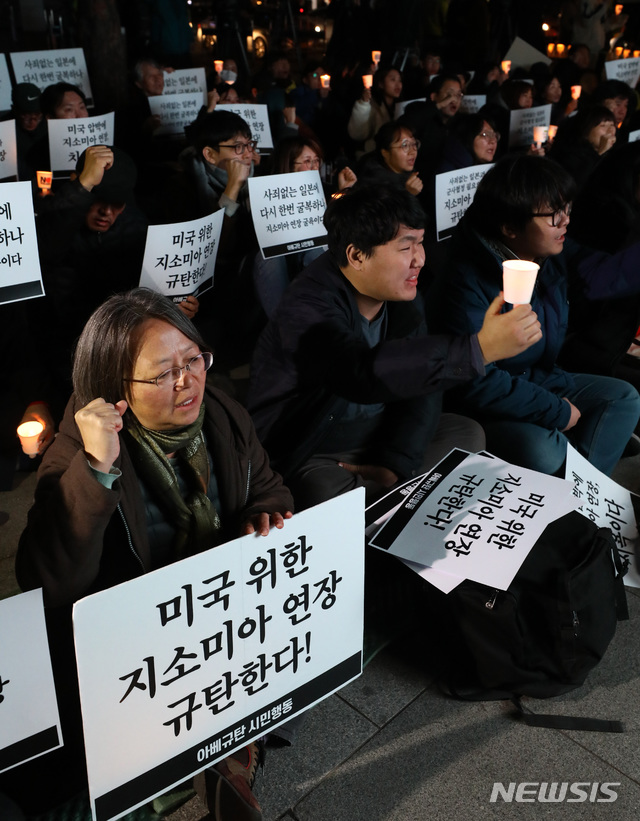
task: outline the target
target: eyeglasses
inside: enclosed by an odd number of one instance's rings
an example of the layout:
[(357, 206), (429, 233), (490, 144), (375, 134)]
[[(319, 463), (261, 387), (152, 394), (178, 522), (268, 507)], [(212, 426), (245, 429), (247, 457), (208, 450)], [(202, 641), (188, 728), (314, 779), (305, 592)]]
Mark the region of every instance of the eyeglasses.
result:
[(494, 141), (498, 142), (501, 137), (500, 133), (492, 131), (482, 131), (478, 136), (482, 139), (486, 141)]
[(546, 213), (533, 213), (532, 216), (534, 217), (551, 218), (551, 223), (552, 227), (558, 227), (564, 217), (569, 218), (572, 210), (572, 203), (568, 203), (561, 208), (554, 212)]
[(257, 146), (257, 140), (251, 140), (247, 142), (237, 142), (233, 144), (219, 144), (217, 148), (233, 148), (236, 155), (241, 155), (248, 150), (251, 154)]
[(200, 376), (206, 372), (211, 366), (213, 361), (213, 354), (209, 352), (203, 352), (193, 357), (182, 367), (176, 367), (170, 368), (164, 371), (155, 378), (146, 380), (138, 379), (124, 379), (125, 382), (132, 382), (148, 384), (153, 384), (159, 387), (174, 387), (182, 377), (183, 372), (187, 371), (195, 376)]
[(399, 149), (405, 153), (409, 153), (411, 151), (420, 149), (421, 143), (419, 140), (410, 140), (406, 139), (401, 142), (396, 144), (391, 144), (390, 147)]
[(321, 162), (320, 158), (316, 156), (312, 158), (302, 158), (304, 159), (294, 161), (293, 164), (295, 166), (301, 166), (309, 168), (320, 168)]
[(462, 92), (456, 92), (450, 91), (445, 94), (443, 99), (446, 100), (456, 98), (460, 100), (464, 97), (464, 93)]

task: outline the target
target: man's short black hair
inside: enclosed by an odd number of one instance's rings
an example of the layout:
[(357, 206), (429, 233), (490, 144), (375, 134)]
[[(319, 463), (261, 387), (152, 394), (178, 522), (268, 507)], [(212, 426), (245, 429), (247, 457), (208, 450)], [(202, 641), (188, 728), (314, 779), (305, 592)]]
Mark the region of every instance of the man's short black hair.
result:
[(494, 165), (485, 175), (477, 188), (473, 202), (467, 212), (467, 217), (476, 231), (482, 236), (491, 240), (502, 240), (504, 227), (516, 231), (523, 231), (535, 214), (542, 210), (552, 212), (562, 209), (575, 198), (575, 181), (560, 165), (548, 158), (517, 154), (506, 156)]
[(331, 201), (325, 213), (324, 223), (328, 233), (328, 247), (338, 265), (344, 268), (348, 263), (346, 252), (349, 245), (353, 245), (367, 257), (371, 256), (375, 248), (394, 240), (401, 225), (414, 229), (421, 229), (425, 227), (426, 217), (416, 197), (399, 186), (374, 186), (360, 185), (351, 189), (343, 196), (336, 200)]
[(205, 147), (210, 147), (218, 150), (219, 145), (226, 142), (239, 134), (250, 140), (252, 136), (251, 129), (244, 119), (237, 114), (230, 111), (214, 111), (197, 119), (190, 127), (188, 135), (189, 140), (200, 155)]
[(82, 89), (75, 85), (63, 81), (47, 86), (43, 91), (40, 98), (40, 105), (42, 113), (49, 118), (54, 118), (56, 109), (61, 105), (65, 94), (68, 92), (76, 93), (86, 105), (86, 97)]

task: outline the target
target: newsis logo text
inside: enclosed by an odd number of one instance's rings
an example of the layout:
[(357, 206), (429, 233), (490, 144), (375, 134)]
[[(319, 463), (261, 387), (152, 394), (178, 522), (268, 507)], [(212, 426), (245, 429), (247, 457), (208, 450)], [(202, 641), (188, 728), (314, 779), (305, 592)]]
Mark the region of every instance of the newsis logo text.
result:
[(495, 782), (491, 793), (490, 802), (494, 803), (500, 801), (509, 803), (514, 801), (519, 803), (528, 802), (553, 803), (571, 802), (610, 803), (616, 801), (618, 794), (615, 788), (619, 787), (621, 782), (511, 782), (505, 785), (501, 782)]

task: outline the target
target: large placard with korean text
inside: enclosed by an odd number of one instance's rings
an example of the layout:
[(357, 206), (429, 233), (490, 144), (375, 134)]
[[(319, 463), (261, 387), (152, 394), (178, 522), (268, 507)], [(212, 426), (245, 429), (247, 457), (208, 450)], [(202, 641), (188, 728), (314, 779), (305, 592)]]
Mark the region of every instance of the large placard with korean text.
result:
[(269, 122), (267, 105), (261, 104), (236, 103), (220, 103), (216, 106), (216, 110), (226, 110), (238, 114), (248, 124), (251, 131), (252, 137), (257, 143), (257, 150), (266, 149), (272, 149), (274, 146)]
[(318, 170), (307, 171), (253, 178), (248, 179), (251, 210), (256, 234), (264, 259), (306, 250), (326, 244), (326, 231), (323, 220), (327, 202)]
[(579, 501), (579, 512), (600, 526), (609, 527), (623, 559), (628, 559), (629, 564), (627, 573), (624, 578), (625, 585), (632, 587), (640, 587), (640, 569), (636, 560), (640, 553), (640, 539), (638, 531), (637, 518), (640, 507), (640, 498), (615, 482), (596, 468), (574, 448), (568, 443), (565, 478), (574, 485), (574, 494)]
[(358, 489), (301, 513), (267, 536), (246, 536), (79, 601), (74, 605), (74, 625), (91, 802), (96, 821), (119, 817), (314, 705), (361, 674), (364, 588), (364, 489)]
[(42, 590), (38, 589), (0, 601), (0, 772), (37, 757), (61, 746), (62, 738), (48, 644), (43, 605)]
[(436, 174), (435, 197), (437, 237), (438, 241), (448, 238), (451, 234), (473, 200), (477, 188), (482, 178), (493, 165), (488, 163)]
[(0, 181), (15, 181), (18, 175), (16, 133), (14, 120), (0, 122)]
[(202, 96), (202, 104), (206, 105), (207, 99), (207, 91), (205, 69), (201, 67), (185, 69), (176, 69), (171, 72), (164, 72), (164, 95), (189, 93), (200, 92)]
[(190, 295), (199, 296), (213, 286), (215, 264), (224, 216), (224, 209), (205, 217), (181, 223), (153, 226), (148, 228), (140, 282), (140, 286), (147, 287), (173, 299), (177, 302)]
[(548, 130), (550, 124), (551, 114), (551, 104), (524, 109), (510, 111), (509, 140), (509, 148), (522, 148), (531, 146), (534, 141), (534, 128), (539, 127)]
[(80, 155), (90, 146), (101, 145), (113, 146), (114, 142), (114, 111), (106, 114), (81, 118), (48, 120), (49, 146), (51, 168), (46, 170), (57, 172), (68, 172), (74, 171)]
[(78, 86), (83, 92), (87, 100), (87, 105), (92, 106), (92, 92), (84, 53), (82, 48), (70, 48), (39, 51), (17, 52), (9, 54), (17, 84), (27, 82), (36, 85), (41, 91), (48, 86), (60, 82), (65, 82)]
[(40, 267), (31, 188), (31, 184), (27, 181), (0, 183), (0, 304), (42, 296), (44, 292)]

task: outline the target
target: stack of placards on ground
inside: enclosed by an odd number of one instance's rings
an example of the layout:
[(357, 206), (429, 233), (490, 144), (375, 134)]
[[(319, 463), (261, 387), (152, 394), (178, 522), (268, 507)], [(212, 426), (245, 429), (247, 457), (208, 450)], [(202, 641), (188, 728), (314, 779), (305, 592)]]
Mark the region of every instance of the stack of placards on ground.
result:
[(570, 482), (507, 463), (488, 454), (472, 454), (456, 449), (419, 480), (389, 494), (366, 511), (370, 545), (397, 556), (433, 585), (447, 594), (467, 578), (505, 591), (539, 536), (550, 522), (577, 508), (578, 504)]

